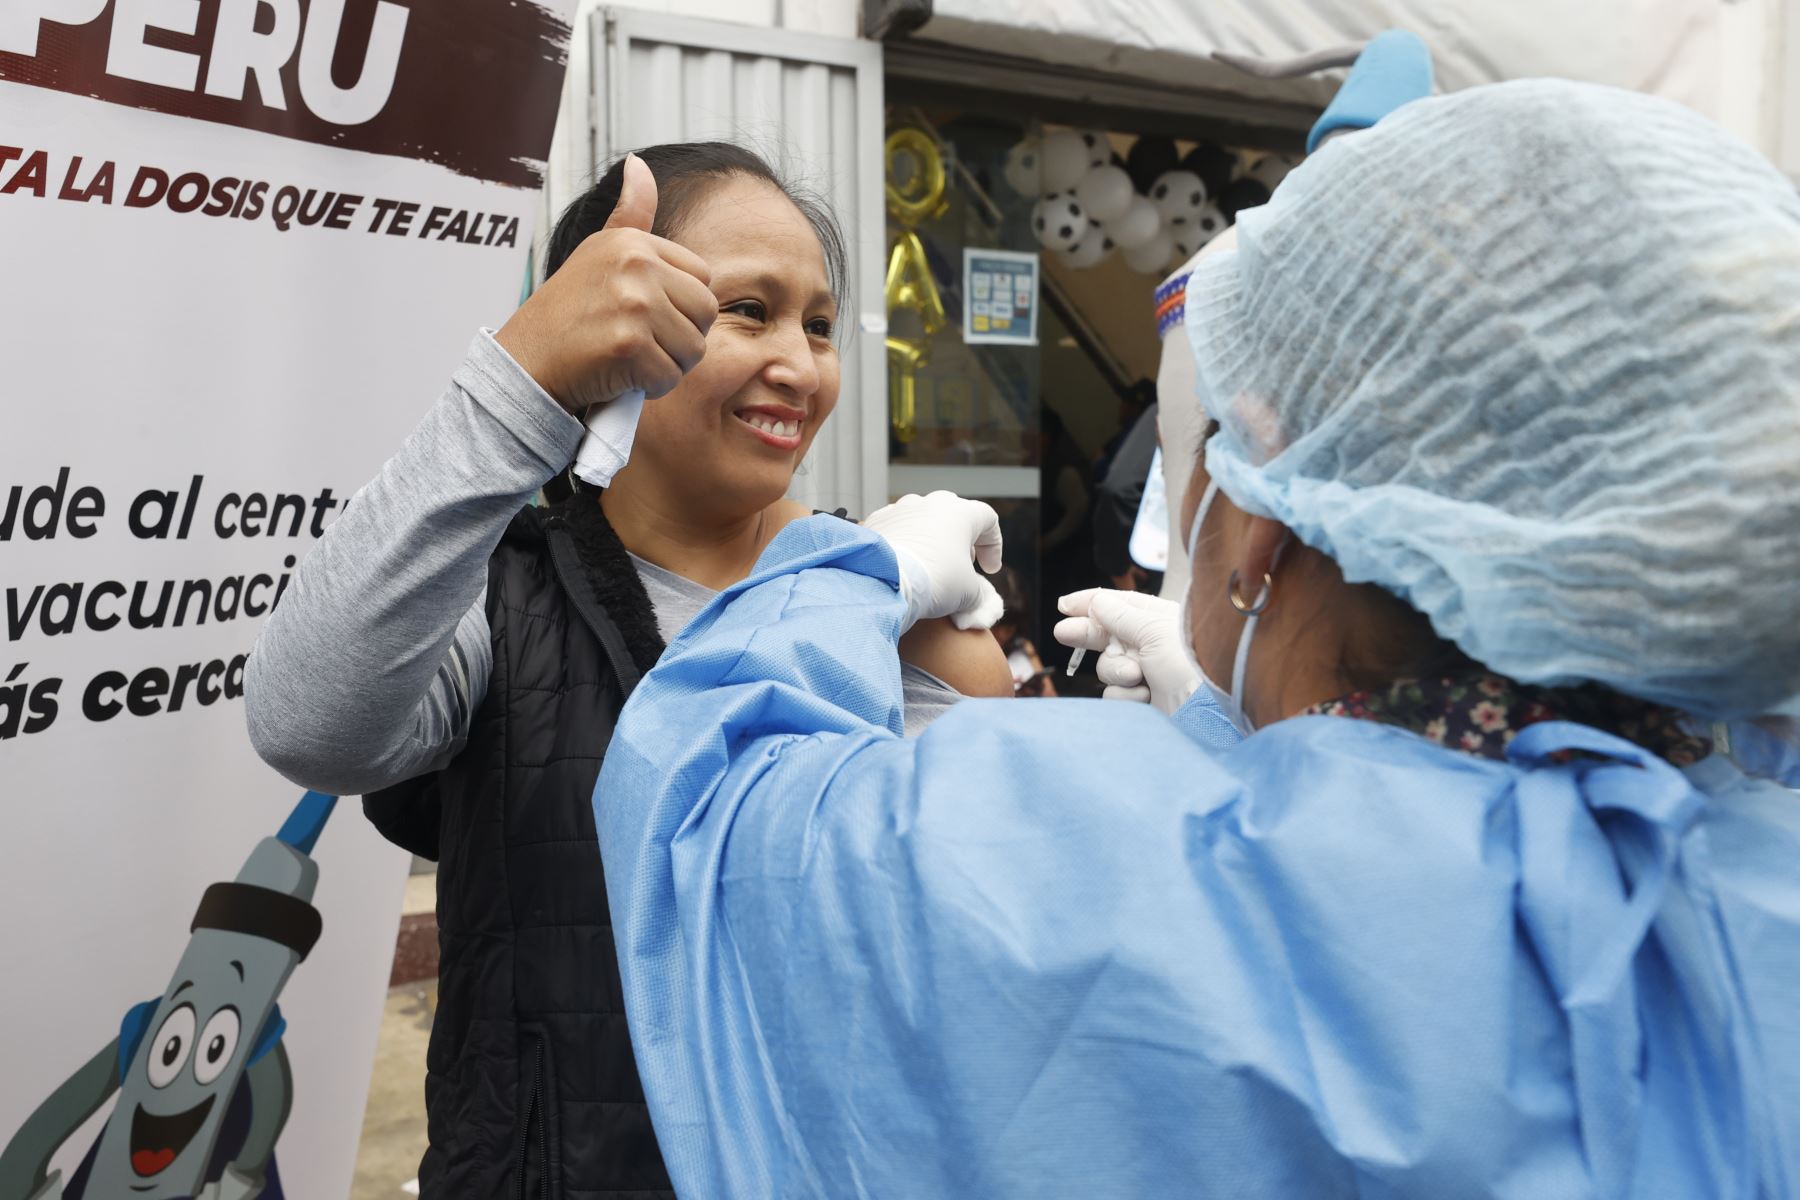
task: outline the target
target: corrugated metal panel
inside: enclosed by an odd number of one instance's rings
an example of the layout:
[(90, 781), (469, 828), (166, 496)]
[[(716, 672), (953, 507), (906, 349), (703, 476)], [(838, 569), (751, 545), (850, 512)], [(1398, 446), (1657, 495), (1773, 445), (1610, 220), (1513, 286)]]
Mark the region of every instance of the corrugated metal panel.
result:
[(579, 22), (571, 50), (563, 119), (551, 151), (547, 207), (557, 213), (592, 180), (597, 166), (632, 148), (666, 142), (724, 139), (747, 145), (765, 156), (788, 178), (827, 199), (843, 226), (850, 262), (849, 295), (841, 320), (842, 391), (836, 413), (820, 432), (790, 494), (815, 507), (865, 513), (886, 501), (886, 426), (885, 311), (881, 274), (885, 235), (882, 149), (883, 127), (880, 47), (873, 42), (669, 16), (629, 9), (598, 9)]

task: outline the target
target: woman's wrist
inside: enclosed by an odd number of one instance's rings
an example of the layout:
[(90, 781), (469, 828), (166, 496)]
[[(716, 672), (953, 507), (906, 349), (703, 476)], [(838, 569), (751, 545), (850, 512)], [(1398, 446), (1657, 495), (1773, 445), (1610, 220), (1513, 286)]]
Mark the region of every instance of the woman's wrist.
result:
[(567, 410), (532, 374), (491, 331), (483, 330), (478, 336), (464, 367), (459, 372), (459, 380), (474, 400), (553, 473), (569, 463), (585, 429), (580, 418)]
[(491, 338), (520, 370), (530, 377), (536, 386), (566, 412), (573, 416), (580, 416), (567, 398), (572, 390), (559, 387), (553, 356), (531, 329), (519, 321), (519, 314), (515, 313)]

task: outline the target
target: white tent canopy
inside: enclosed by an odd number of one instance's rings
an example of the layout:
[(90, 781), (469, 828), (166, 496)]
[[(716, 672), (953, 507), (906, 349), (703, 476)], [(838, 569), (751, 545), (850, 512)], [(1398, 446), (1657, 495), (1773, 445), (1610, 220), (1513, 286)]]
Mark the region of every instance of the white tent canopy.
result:
[(1719, 26), (1722, 0), (1332, 0), (933, 0), (930, 17), (913, 38), (1185, 89), (1214, 90), (1237, 97), (1318, 108), (1328, 102), (1343, 73), (1290, 80), (1255, 80), (1210, 58), (1215, 50), (1280, 60), (1363, 41), (1384, 29), (1399, 27), (1420, 34), (1432, 48), (1440, 90), (1448, 91), (1509, 78), (1551, 76), (1588, 80), (1658, 94), (1718, 117), (1721, 64)]

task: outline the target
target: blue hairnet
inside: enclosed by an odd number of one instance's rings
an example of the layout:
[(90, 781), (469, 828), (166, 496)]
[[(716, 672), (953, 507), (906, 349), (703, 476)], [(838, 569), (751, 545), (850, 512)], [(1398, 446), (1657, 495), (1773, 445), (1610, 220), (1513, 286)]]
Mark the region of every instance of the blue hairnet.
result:
[(1592, 85), (1534, 79), (1478, 88), (1405, 106), (1371, 130), (1335, 139), (1283, 181), (1269, 205), (1241, 214), (1237, 247), (1201, 262), (1189, 283), (1186, 310), (1201, 404), (1222, 427), (1206, 446), (1207, 468), (1240, 508), (1276, 519), (1337, 562), (1351, 582), (1374, 582), (1403, 597), (1475, 660), (1523, 682), (1591, 682), (1716, 718), (1800, 708), (1800, 193), (1757, 154), (1696, 114), (1667, 101)]

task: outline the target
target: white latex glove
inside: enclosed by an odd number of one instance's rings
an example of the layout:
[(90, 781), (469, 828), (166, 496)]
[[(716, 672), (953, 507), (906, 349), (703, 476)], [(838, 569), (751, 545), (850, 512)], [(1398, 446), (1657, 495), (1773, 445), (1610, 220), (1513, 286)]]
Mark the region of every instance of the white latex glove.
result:
[(1061, 596), (1057, 606), (1066, 617), (1053, 628), (1054, 639), (1068, 647), (1104, 652), (1095, 667), (1107, 699), (1147, 702), (1166, 714), (1173, 714), (1199, 686), (1200, 679), (1182, 646), (1178, 603), (1147, 594), (1095, 588)]
[(895, 552), (899, 567), (900, 588), (907, 610), (903, 631), (922, 619), (949, 617), (958, 629), (991, 628), (1004, 612), (1004, 604), (992, 585), (975, 570), (976, 561), (987, 573), (997, 571), (1001, 564), (1002, 541), (997, 514), (985, 503), (960, 498), (949, 491), (937, 491), (926, 496), (908, 495), (868, 516), (862, 524), (885, 539)]

